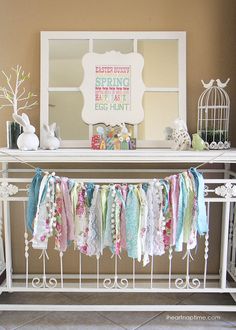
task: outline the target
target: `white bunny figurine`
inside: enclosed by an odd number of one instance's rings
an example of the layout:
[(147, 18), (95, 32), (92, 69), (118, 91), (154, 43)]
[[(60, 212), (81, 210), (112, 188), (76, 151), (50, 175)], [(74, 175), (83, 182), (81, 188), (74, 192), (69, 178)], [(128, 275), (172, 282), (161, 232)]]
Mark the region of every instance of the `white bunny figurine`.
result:
[(39, 140), (36, 134), (34, 134), (35, 132), (35, 127), (30, 124), (29, 117), (24, 113), (23, 112), (21, 116), (17, 114), (13, 114), (13, 119), (21, 125), (23, 126), (23, 133), (18, 137), (17, 141), (17, 145), (20, 150), (25, 151), (37, 150), (39, 145)]
[(58, 149), (60, 146), (60, 141), (55, 135), (56, 127), (56, 123), (54, 123), (50, 125), (44, 124), (43, 127), (44, 132), (43, 133), (42, 142), (40, 146), (42, 149), (46, 149), (53, 150)]

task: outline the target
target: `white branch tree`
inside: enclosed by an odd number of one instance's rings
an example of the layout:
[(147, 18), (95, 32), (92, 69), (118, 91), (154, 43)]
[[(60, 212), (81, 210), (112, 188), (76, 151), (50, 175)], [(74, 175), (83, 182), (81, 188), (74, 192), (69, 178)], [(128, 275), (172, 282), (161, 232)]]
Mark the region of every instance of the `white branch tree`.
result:
[(0, 99), (4, 99), (6, 103), (2, 104), (0, 107), (1, 110), (5, 107), (13, 107), (13, 114), (17, 114), (21, 110), (25, 110), (30, 109), (34, 106), (39, 102), (31, 100), (37, 96), (34, 93), (30, 92), (27, 93), (25, 89), (22, 85), (24, 82), (30, 78), (30, 73), (25, 74), (20, 65), (17, 65), (16, 68), (11, 68), (15, 74), (15, 81), (12, 81), (12, 74), (7, 75), (3, 70), (2, 72), (6, 79), (7, 85), (6, 87), (0, 87)]

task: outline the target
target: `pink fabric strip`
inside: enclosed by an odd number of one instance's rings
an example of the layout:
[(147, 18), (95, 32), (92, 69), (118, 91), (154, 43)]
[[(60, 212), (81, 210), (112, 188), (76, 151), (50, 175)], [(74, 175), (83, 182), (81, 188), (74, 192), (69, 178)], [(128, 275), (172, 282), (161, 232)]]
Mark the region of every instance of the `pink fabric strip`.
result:
[(81, 217), (85, 212), (85, 189), (83, 188), (81, 188), (78, 193), (78, 200), (76, 208), (76, 214), (80, 216)]
[(55, 215), (57, 219), (57, 222), (55, 230), (55, 249), (61, 251), (61, 244), (62, 226), (62, 200), (60, 187), (60, 183), (56, 178), (56, 198), (55, 200), (56, 204), (55, 211)]
[(170, 241), (171, 245), (175, 245), (176, 241), (176, 233), (178, 214), (178, 209), (179, 191), (178, 176), (176, 175), (174, 175), (170, 177), (170, 199), (172, 207), (172, 223), (171, 236)]
[(61, 216), (61, 234), (59, 237), (60, 251), (65, 252), (67, 248), (67, 224), (65, 211), (63, 198), (62, 185), (63, 184), (59, 183), (60, 185), (61, 194), (61, 198), (58, 198), (57, 203), (57, 209)]

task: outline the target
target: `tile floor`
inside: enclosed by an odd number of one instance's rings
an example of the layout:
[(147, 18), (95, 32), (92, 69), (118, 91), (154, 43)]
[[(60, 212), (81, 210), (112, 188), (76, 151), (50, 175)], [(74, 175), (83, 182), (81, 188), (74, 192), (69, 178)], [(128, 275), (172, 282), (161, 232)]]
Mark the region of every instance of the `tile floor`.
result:
[[(163, 329), (180, 329), (184, 328), (193, 330), (198, 329), (236, 329), (236, 313), (204, 312), (109, 312), (31, 312), (27, 311), (23, 312), (17, 312), (0, 312), (0, 330), (7, 329), (66, 329), (84, 329), (119, 330), (126, 329), (130, 330), (138, 329), (142, 330)], [(28, 303), (39, 304), (109, 304), (147, 304), (233, 304), (234, 302), (230, 296), (226, 294), (157, 294), (137, 293), (131, 294), (121, 293), (114, 294), (110, 293), (98, 294), (54, 293), (40, 293), (36, 294), (28, 293), (3, 293), (0, 297), (0, 304), (11, 303), (15, 304), (19, 303), (26, 304)]]

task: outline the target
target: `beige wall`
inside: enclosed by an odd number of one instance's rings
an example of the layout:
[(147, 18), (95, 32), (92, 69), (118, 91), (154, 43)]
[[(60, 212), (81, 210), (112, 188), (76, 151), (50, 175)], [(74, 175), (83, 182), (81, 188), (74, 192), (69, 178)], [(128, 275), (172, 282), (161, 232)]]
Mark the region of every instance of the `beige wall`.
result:
[[(236, 44), (235, 40), (236, 24), (235, 16), (236, 8), (236, 0), (128, 0), (116, 2), (108, 0), (70, 0), (66, 1), (58, 0), (23, 0), (19, 1), (9, 0), (0, 0), (0, 69), (7, 70), (18, 63), (23, 65), (25, 71), (31, 72), (30, 88), (39, 94), (40, 51), (39, 46), (40, 30), (155, 30), (182, 30), (187, 31), (187, 95), (188, 125), (191, 132), (196, 131), (197, 100), (202, 90), (200, 79), (220, 78), (223, 80), (231, 76), (231, 81), (228, 90), (231, 100), (231, 139), (236, 145), (236, 132), (233, 128), (236, 123), (236, 117), (234, 110), (236, 103), (235, 83), (236, 77)], [(0, 146), (6, 145), (5, 121), (10, 118), (10, 112), (6, 109), (0, 112)], [(31, 113), (32, 122), (39, 127), (39, 109), (35, 109)]]

